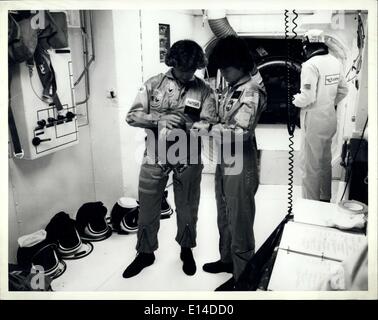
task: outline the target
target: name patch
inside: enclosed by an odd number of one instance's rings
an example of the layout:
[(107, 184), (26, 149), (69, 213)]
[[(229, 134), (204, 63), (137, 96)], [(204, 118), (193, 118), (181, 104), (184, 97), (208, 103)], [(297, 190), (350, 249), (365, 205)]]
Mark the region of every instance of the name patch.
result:
[(326, 75), (325, 78), (325, 85), (330, 85), (337, 84), (339, 82), (340, 76), (339, 74), (334, 74), (332, 75)]
[(200, 101), (194, 99), (188, 98), (187, 98), (185, 102), (185, 105), (192, 108), (196, 109), (200, 109)]

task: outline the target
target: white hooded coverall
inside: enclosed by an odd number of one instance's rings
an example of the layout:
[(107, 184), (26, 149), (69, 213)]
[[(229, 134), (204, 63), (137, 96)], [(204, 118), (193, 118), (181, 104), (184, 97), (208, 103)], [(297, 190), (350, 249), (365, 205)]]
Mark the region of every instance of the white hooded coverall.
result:
[(318, 55), (312, 57), (302, 64), (300, 93), (294, 96), (293, 104), (297, 107), (301, 108), (300, 118), (302, 133), (301, 151), (302, 177), (302, 194), (303, 198), (315, 200), (331, 200), (332, 169), (331, 163), (332, 159), (331, 149), (332, 138), (336, 132), (337, 126), (337, 122), (335, 106), (348, 94), (348, 88), (343, 73), (342, 66), (338, 59), (330, 54)]

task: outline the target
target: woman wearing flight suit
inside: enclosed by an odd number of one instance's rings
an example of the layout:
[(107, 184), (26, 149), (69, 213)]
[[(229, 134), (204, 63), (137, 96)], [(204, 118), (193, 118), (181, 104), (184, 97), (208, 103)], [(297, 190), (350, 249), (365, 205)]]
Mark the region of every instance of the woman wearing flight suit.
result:
[[(233, 273), (233, 277), (216, 290), (232, 290), (236, 281), (253, 255), (255, 247), (253, 228), (255, 212), (255, 205), (254, 196), (258, 187), (257, 149), (254, 131), (261, 113), (266, 108), (266, 93), (262, 78), (255, 65), (246, 43), (239, 37), (231, 36), (218, 40), (210, 57), (221, 72), (228, 84), (221, 98), (218, 113), (220, 123), (214, 126), (211, 132), (215, 139), (220, 142), (218, 150), (222, 155), (221, 163), (217, 164), (215, 181), (217, 208), (217, 220), (220, 238), (219, 240), (220, 260), (215, 262), (204, 264), (203, 270), (212, 273), (226, 272)], [(239, 158), (242, 163), (241, 170), (233, 170), (223, 151), (227, 144), (237, 144), (237, 136), (242, 147)], [(229, 133), (235, 135), (232, 141), (226, 137)], [(234, 152), (237, 153), (238, 147), (233, 145)], [(238, 167), (234, 163), (234, 168)]]
[[(158, 247), (157, 233), (159, 228), (161, 200), (168, 180), (168, 171), (173, 170), (173, 180), (174, 194), (177, 216), (177, 234), (175, 239), (181, 246), (180, 258), (183, 262), (183, 269), (186, 274), (193, 275), (196, 271), (196, 266), (191, 249), (196, 246), (196, 230), (197, 216), (200, 194), (201, 175), (203, 166), (200, 161), (200, 147), (189, 149), (184, 160), (179, 163), (171, 163), (167, 155), (167, 149), (164, 142), (168, 133), (181, 128), (189, 141), (190, 129), (206, 129), (210, 123), (216, 123), (215, 98), (211, 89), (204, 81), (194, 76), (195, 71), (206, 66), (207, 60), (201, 47), (192, 40), (182, 40), (173, 44), (167, 54), (165, 61), (166, 65), (172, 67), (164, 74), (159, 74), (146, 81), (139, 91), (126, 119), (129, 125), (146, 129), (147, 133), (145, 158), (141, 168), (139, 179), (139, 195), (140, 211), (138, 221), (137, 257), (124, 271), (123, 277), (128, 278), (136, 275), (144, 268), (152, 264), (155, 259), (154, 252)], [(186, 143), (180, 147), (189, 147), (190, 142)]]

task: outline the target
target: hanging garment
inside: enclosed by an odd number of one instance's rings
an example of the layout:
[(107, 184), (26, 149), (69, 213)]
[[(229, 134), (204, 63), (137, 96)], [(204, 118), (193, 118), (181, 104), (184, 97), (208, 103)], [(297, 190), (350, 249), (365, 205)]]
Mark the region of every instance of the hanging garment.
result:
[(54, 69), (51, 62), (50, 56), (47, 50), (43, 48), (41, 44), (38, 44), (34, 54), (34, 60), (40, 80), (42, 84), (43, 88), (42, 97), (46, 102), (54, 104), (57, 110), (59, 111), (63, 109), (63, 107), (58, 96), (57, 91), (57, 86), (55, 74)]

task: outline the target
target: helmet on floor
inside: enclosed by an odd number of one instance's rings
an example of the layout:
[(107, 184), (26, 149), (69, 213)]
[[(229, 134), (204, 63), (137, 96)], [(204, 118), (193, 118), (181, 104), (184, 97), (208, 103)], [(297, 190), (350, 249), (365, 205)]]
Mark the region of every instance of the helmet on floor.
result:
[(47, 233), (47, 237), (49, 241), (57, 245), (57, 250), (63, 259), (77, 259), (82, 258), (88, 255), (93, 249), (93, 245), (90, 243), (83, 242), (80, 237), (76, 228), (75, 220), (71, 219), (69, 215), (65, 212), (61, 211), (54, 216), (47, 225), (45, 229)]
[(135, 199), (127, 197), (121, 197), (115, 204), (112, 209), (111, 214), (111, 220), (112, 226), (114, 230), (121, 234), (127, 234), (131, 232), (137, 232), (138, 228), (139, 207), (138, 203)]
[(112, 230), (107, 223), (106, 218), (107, 209), (100, 200), (96, 202), (89, 202), (82, 205), (79, 209), (76, 216), (76, 227), (82, 240), (93, 241), (99, 241), (104, 240), (111, 236)]
[(28, 270), (32, 273), (37, 273), (34, 271), (43, 271), (44, 275), (54, 279), (63, 274), (66, 269), (66, 265), (64, 261), (60, 259), (55, 243), (53, 243), (46, 237), (47, 233), (44, 229), (21, 237), (17, 240), (19, 245), (17, 252), (17, 259), (18, 265), (26, 270)]

